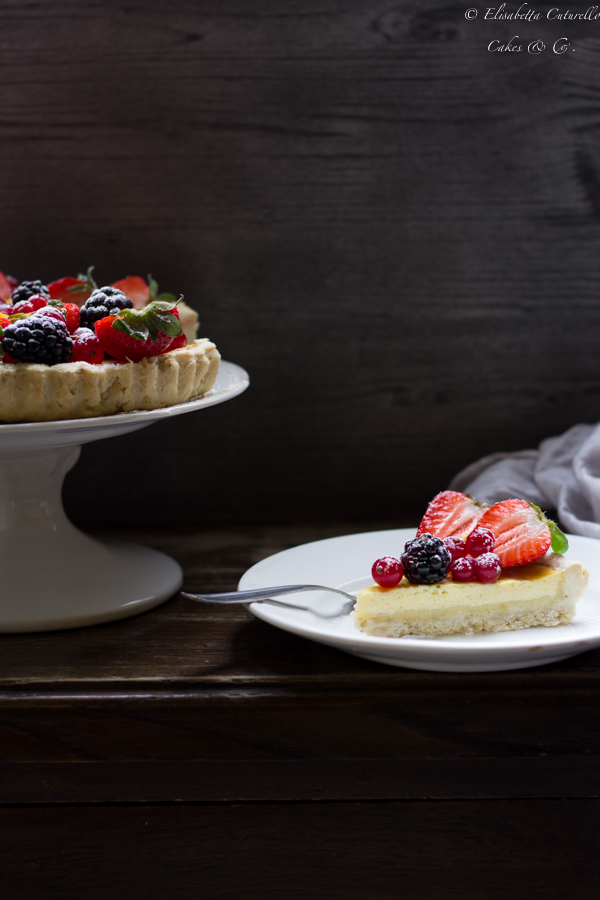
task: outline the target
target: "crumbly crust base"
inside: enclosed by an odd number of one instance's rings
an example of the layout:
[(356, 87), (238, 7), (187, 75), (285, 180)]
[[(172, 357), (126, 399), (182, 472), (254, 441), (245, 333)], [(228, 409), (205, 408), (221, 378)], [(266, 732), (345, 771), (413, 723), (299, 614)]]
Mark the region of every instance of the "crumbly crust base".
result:
[(26, 363), (0, 365), (0, 420), (7, 422), (47, 421), (93, 417), (137, 410), (149, 410), (171, 406), (202, 395), (213, 387), (219, 370), (220, 355), (215, 345), (207, 339), (200, 339), (187, 346), (162, 355), (145, 359), (138, 363), (105, 363), (97, 365), (84, 362), (58, 364), (54, 366)]
[[(498, 582), (482, 586), (482, 600), (461, 602), (461, 584), (448, 582), (453, 594), (440, 595), (440, 602), (436, 605), (434, 592), (414, 586), (398, 592), (367, 589), (359, 592), (353, 616), (356, 625), (362, 632), (375, 636), (394, 637), (413, 636), (436, 637), (448, 634), (465, 634), (508, 631), (538, 626), (552, 627), (570, 622), (575, 614), (577, 601), (588, 585), (588, 572), (581, 563), (565, 560), (560, 556), (550, 553), (537, 564), (555, 570), (558, 576), (545, 586), (541, 580), (538, 597), (531, 588), (526, 591), (528, 596), (511, 599), (496, 589)], [(535, 580), (528, 587), (534, 588)], [(399, 594), (403, 598), (394, 601)]]

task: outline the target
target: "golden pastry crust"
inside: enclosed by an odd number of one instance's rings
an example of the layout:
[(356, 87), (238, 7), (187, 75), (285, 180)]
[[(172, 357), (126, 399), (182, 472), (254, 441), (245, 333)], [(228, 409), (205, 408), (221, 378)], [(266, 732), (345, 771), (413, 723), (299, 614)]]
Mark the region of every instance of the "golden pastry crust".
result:
[(215, 345), (206, 339), (200, 339), (185, 347), (140, 362), (91, 364), (86, 362), (63, 363), (52, 366), (32, 363), (0, 364), (0, 420), (7, 422), (48, 421), (101, 416), (127, 411), (156, 409), (174, 405), (202, 395), (213, 387), (219, 370), (220, 355)]

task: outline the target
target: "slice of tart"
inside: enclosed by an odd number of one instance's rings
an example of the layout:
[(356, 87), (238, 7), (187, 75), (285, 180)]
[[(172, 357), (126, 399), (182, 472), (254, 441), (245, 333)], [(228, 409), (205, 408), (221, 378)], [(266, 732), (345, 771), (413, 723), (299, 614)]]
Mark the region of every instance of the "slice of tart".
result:
[(353, 615), (357, 627), (365, 633), (376, 636), (399, 637), (410, 635), (435, 637), (448, 634), (469, 634), (482, 631), (493, 632), (513, 630), (542, 625), (553, 626), (569, 623), (574, 616), (577, 602), (587, 587), (588, 571), (580, 562), (566, 560), (563, 556), (550, 552), (537, 562), (504, 570), (499, 578), (492, 583), (471, 582), (461, 583), (448, 578), (431, 585), (412, 585), (405, 576), (396, 588), (383, 588), (376, 584), (359, 592)]
[(360, 630), (375, 636), (398, 637), (410, 635), (436, 637), (441, 635), (507, 631), (539, 626), (555, 626), (569, 623), (575, 615), (576, 603), (587, 587), (589, 573), (581, 563), (563, 559), (569, 542), (556, 523), (546, 517), (538, 507), (522, 499), (509, 499), (489, 507), (460, 492), (444, 491), (431, 501), (414, 538), (406, 542), (401, 558), (382, 557), (373, 564), (372, 574), (376, 584), (359, 592), (353, 613), (354, 621)]

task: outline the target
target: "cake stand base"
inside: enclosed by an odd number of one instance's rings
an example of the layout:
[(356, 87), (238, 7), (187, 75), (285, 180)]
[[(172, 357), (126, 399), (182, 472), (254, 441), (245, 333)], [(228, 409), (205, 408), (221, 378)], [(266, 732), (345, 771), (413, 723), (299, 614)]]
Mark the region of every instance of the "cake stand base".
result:
[[(79, 459), (81, 444), (138, 430), (158, 420), (197, 410), (232, 398), (249, 386), (246, 372), (233, 364), (222, 362), (216, 386), (201, 398), (164, 409), (69, 421), (0, 425), (0, 632), (32, 632), (81, 627), (128, 617), (152, 608), (173, 596), (182, 585), (182, 572), (178, 563), (164, 554), (149, 548), (118, 542), (102, 542), (83, 533), (70, 522), (63, 509), (61, 496), (64, 477)], [(119, 490), (120, 472), (115, 472), (115, 490)], [(90, 488), (90, 506), (98, 501)]]

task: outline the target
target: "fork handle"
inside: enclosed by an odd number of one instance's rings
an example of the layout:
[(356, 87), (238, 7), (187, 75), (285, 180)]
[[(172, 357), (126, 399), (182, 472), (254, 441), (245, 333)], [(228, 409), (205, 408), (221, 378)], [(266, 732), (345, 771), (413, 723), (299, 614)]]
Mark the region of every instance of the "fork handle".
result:
[(355, 599), (352, 595), (334, 588), (318, 585), (287, 585), (267, 588), (220, 593), (204, 594), (194, 594), (182, 592), (183, 597), (208, 603), (223, 604), (238, 604), (267, 599), (282, 595), (296, 593), (319, 590), (329, 591), (340, 594), (351, 600)]

